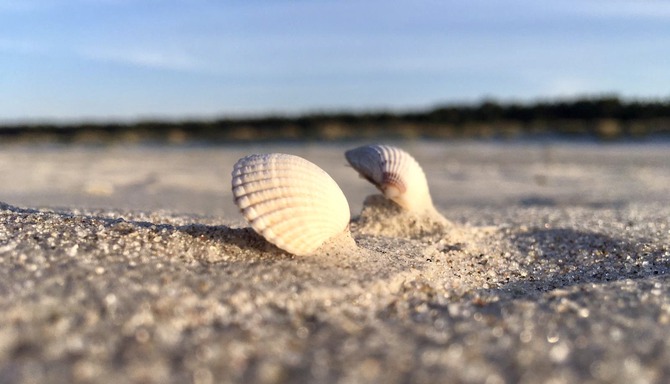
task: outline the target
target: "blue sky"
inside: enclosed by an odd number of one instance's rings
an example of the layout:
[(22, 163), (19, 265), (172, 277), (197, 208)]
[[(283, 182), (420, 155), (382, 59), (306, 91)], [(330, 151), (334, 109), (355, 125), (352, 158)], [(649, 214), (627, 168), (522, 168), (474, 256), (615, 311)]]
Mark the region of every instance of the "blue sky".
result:
[(241, 1), (177, 0), (0, 0), (0, 121), (173, 118), (206, 118), (234, 115), (352, 109), (356, 110), (425, 108), (444, 103), (478, 101), (484, 98), (518, 101), (608, 93), (637, 98), (670, 98), (670, 2), (662, 0), (535, 0), (401, 1), (253, 0)]

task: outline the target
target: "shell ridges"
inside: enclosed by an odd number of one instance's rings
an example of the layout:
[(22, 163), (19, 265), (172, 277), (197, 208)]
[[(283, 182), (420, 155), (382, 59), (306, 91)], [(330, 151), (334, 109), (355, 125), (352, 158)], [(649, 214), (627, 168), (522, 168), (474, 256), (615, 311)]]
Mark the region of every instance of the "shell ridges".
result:
[(235, 202), (253, 229), (267, 240), (283, 250), (299, 256), (312, 254), (327, 241), (346, 231), (349, 223), (349, 207), (345, 197), (338, 185), (327, 173), (313, 163), (294, 155), (273, 153), (251, 155), (241, 159), (235, 164), (232, 174), (232, 189)]
[(346, 159), (359, 174), (375, 185), (386, 197), (399, 205), (406, 210), (419, 212), (434, 210), (425, 174), (419, 164), (410, 154), (399, 148), (387, 145), (365, 145), (345, 152)]

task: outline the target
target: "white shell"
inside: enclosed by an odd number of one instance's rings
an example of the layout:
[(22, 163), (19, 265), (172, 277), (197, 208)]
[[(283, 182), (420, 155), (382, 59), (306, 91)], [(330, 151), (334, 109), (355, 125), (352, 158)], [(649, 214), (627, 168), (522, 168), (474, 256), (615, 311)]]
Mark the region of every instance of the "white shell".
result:
[(323, 244), (330, 239), (342, 233), (349, 227), (350, 211), (346, 198), (336, 182), (324, 171), (314, 164), (300, 157), (286, 154), (255, 154), (240, 159), (234, 166), (232, 174), (232, 188), (235, 202), (253, 229), (267, 240), (283, 250), (299, 256), (312, 254)]
[(345, 156), (352, 167), (358, 171), (360, 175), (372, 183), (388, 198), (407, 210), (416, 212), (434, 210), (425, 174), (416, 160), (402, 149), (396, 147), (384, 145), (367, 145), (346, 151)]

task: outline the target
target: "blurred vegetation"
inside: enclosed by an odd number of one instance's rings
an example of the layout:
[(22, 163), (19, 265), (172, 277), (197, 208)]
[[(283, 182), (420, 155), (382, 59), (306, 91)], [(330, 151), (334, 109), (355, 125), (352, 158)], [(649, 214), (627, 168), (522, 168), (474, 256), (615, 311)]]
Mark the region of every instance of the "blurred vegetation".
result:
[(212, 143), (268, 140), (334, 140), (388, 138), (505, 138), (528, 137), (583, 137), (607, 140), (670, 136), (670, 101), (626, 101), (614, 96), (600, 97), (528, 103), (500, 103), (493, 100), (486, 100), (478, 104), (459, 104), (439, 106), (428, 110), (407, 112), (391, 112), (387, 111), (352, 113), (341, 112), (329, 113), (315, 113), (298, 116), (268, 116), (241, 118), (223, 118), (212, 120), (162, 121), (142, 121), (130, 123), (24, 124), (0, 124), (0, 137), (2, 141), (46, 140), (60, 142), (104, 143), (114, 141), (183, 143), (188, 142)]

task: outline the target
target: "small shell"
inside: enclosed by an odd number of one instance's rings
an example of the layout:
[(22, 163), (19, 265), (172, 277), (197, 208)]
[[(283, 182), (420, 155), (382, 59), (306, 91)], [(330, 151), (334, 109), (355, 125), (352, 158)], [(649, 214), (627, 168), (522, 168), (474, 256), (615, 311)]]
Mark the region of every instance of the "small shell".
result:
[(346, 158), (353, 168), (357, 170), (360, 175), (375, 185), (388, 198), (407, 210), (417, 212), (434, 210), (425, 174), (416, 160), (406, 152), (397, 147), (382, 145), (367, 145), (350, 150), (345, 153)]
[(350, 210), (345, 196), (334, 180), (322, 169), (310, 162), (297, 156), (273, 153), (274, 154), (255, 154), (240, 159), (235, 165), (232, 174), (232, 186), (235, 202), (253, 229), (267, 240), (283, 250), (299, 256), (311, 254), (327, 241), (347, 230), (350, 218)]

